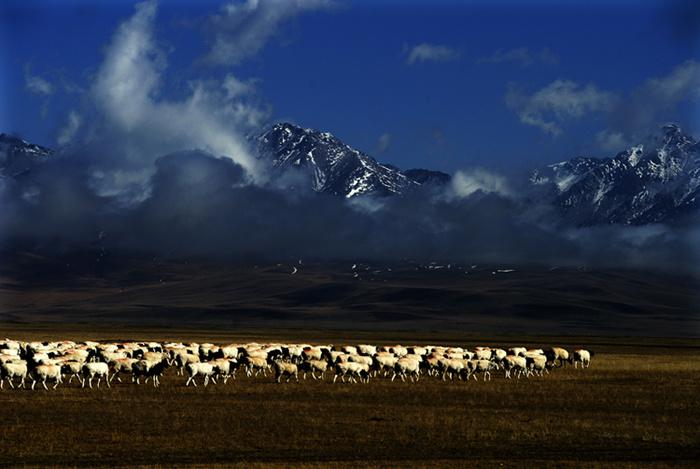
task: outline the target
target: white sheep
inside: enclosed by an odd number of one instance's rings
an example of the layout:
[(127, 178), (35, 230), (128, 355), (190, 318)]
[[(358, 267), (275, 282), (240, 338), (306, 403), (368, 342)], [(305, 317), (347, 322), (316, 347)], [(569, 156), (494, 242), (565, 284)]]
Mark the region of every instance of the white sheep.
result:
[(85, 388), (85, 382), (87, 381), (90, 388), (92, 389), (92, 380), (97, 376), (97, 388), (99, 388), (101, 379), (104, 378), (108, 388), (111, 387), (109, 381), (109, 367), (107, 363), (101, 362), (89, 362), (84, 364), (82, 368), (83, 378), (81, 387)]
[(47, 390), (46, 382), (52, 379), (55, 383), (52, 389), (55, 389), (62, 381), (61, 366), (52, 364), (50, 365), (38, 365), (33, 369), (31, 371), (32, 384), (31, 388), (33, 391), (37, 381), (41, 380), (43, 387)]
[(575, 368), (577, 368), (577, 364), (581, 362), (582, 368), (588, 368), (590, 365), (591, 357), (593, 353), (587, 350), (583, 349), (576, 349), (573, 354), (573, 363)]
[(410, 358), (401, 357), (397, 362), (394, 369), (394, 373), (392, 376), (391, 381), (393, 382), (398, 375), (404, 382), (407, 376), (411, 379), (412, 382), (419, 379), (420, 361)]
[(287, 376), (286, 382), (288, 382), (293, 376), (297, 382), (299, 381), (298, 376), (298, 368), (296, 364), (280, 361), (282, 360), (278, 360), (273, 363), (275, 374), (275, 379), (277, 383), (280, 383), (283, 376)]
[(204, 376), (204, 386), (207, 386), (210, 379), (214, 376), (215, 370), (214, 366), (212, 364), (205, 362), (199, 362), (195, 363), (190, 363), (186, 365), (186, 370), (189, 375), (189, 379), (185, 382), (187, 387), (191, 381), (195, 387), (197, 386), (196, 382), (194, 378), (197, 376)]
[(23, 361), (8, 362), (0, 363), (0, 389), (3, 389), (3, 384), (5, 379), (9, 382), (10, 387), (14, 389), (13, 378), (20, 378), (20, 387), (24, 388), (26, 378), (28, 371), (27, 363)]

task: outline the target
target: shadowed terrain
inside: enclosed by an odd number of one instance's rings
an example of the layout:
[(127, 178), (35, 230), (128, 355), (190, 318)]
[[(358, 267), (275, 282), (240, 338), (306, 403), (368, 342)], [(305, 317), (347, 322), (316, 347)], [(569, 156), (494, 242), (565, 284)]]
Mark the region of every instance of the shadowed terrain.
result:
[(14, 322), (53, 322), (151, 325), (261, 327), (344, 329), (451, 330), (496, 333), (547, 333), (674, 336), (697, 336), (699, 328), (700, 283), (697, 278), (660, 272), (559, 268), (403, 263), (388, 264), (306, 263), (243, 265), (214, 265), (191, 261), (170, 261), (137, 259), (113, 261), (90, 254), (51, 258), (27, 254), (4, 259), (0, 266), (0, 320)]

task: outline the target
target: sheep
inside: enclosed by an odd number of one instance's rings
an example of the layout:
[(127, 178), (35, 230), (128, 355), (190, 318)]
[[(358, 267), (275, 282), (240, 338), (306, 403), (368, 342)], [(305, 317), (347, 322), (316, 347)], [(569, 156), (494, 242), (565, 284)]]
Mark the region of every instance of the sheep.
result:
[(168, 361), (166, 357), (159, 360), (153, 361), (143, 359), (135, 361), (132, 365), (132, 383), (135, 379), (136, 385), (140, 384), (140, 376), (145, 376), (144, 384), (145, 383), (152, 377), (153, 386), (157, 388), (160, 384), (160, 378), (168, 365)]
[(527, 362), (525, 357), (517, 356), (513, 355), (509, 355), (505, 357), (503, 362), (505, 373), (505, 378), (510, 379), (514, 370), (518, 377), (519, 378), (522, 373), (526, 372), (527, 366)]
[(375, 377), (382, 371), (385, 377), (388, 373), (388, 372), (393, 370), (395, 366), (398, 358), (393, 355), (394, 354), (386, 353), (375, 355), (372, 368)]
[(500, 368), (502, 365), (503, 361), (507, 355), (507, 352), (502, 349), (498, 348), (492, 350), (492, 355), (491, 360), (496, 364), (496, 368)]
[(545, 355), (533, 354), (533, 355), (526, 357), (527, 367), (527, 372), (526, 376), (533, 374), (537, 374), (542, 375), (545, 370), (548, 374), (549, 372), (547, 366), (548, 360)]
[(282, 360), (278, 360), (273, 363), (275, 374), (275, 379), (277, 383), (280, 383), (283, 376), (287, 376), (286, 382), (288, 382), (293, 376), (297, 382), (299, 381), (298, 376), (298, 368), (296, 364), (280, 361)]
[(82, 385), (82, 379), (81, 375), (82, 369), (84, 362), (73, 360), (68, 360), (63, 362), (62, 367), (62, 374), (70, 374), (68, 383), (70, 384), (73, 378), (77, 378)]
[(6, 379), (9, 383), (10, 387), (14, 389), (13, 378), (20, 378), (20, 387), (24, 388), (26, 376), (27, 378), (28, 368), (26, 362), (22, 361), (17, 361), (15, 362), (7, 362), (0, 364), (0, 389), (3, 389), (4, 380)]
[(317, 347), (308, 347), (303, 349), (301, 356), (301, 358), (305, 361), (318, 360), (322, 360), (323, 356), (323, 353), (321, 349)]
[(569, 352), (565, 349), (558, 347), (551, 347), (546, 350), (545, 353), (546, 356), (549, 361), (556, 364), (558, 360), (559, 367), (563, 366), (564, 362), (569, 362)]
[(478, 360), (490, 360), (492, 356), (492, 352), (490, 348), (486, 347), (479, 347), (475, 349), (475, 358)]
[(212, 378), (212, 382), (216, 383), (215, 377), (222, 377), (225, 385), (230, 377), (234, 376), (235, 372), (235, 366), (237, 365), (237, 361), (235, 358), (231, 359), (224, 358), (220, 358), (210, 362), (215, 368), (215, 374)]
[(53, 389), (57, 388), (58, 384), (62, 383), (61, 366), (50, 364), (52, 365), (38, 365), (31, 371), (32, 383), (31, 389), (33, 390), (37, 381), (41, 380), (43, 386), (47, 391), (48, 389), (46, 385), (47, 380), (51, 380), (55, 381)]
[(420, 362), (414, 359), (402, 357), (397, 362), (394, 369), (394, 373), (392, 376), (391, 381), (393, 382), (396, 377), (397, 376), (401, 377), (402, 381), (406, 382), (405, 381), (406, 376), (409, 376), (412, 382), (419, 379)]
[(508, 355), (517, 356), (524, 356), (524, 355), (527, 351), (528, 350), (524, 347), (513, 347), (508, 349)]
[(370, 366), (373, 364), (373, 358), (368, 356), (356, 355), (350, 355), (346, 357), (346, 361), (351, 362), (362, 363), (367, 365)]
[(484, 381), (488, 378), (489, 382), (491, 379), (491, 375), (490, 371), (494, 365), (490, 360), (480, 359), (476, 359), (474, 360), (470, 360), (472, 370), (469, 370), (472, 372), (468, 375), (473, 375), (475, 380), (478, 380), (477, 375), (478, 371), (483, 373)]
[(197, 386), (196, 382), (194, 378), (199, 375), (204, 376), (204, 386), (206, 387), (209, 381), (215, 372), (214, 365), (205, 362), (187, 363), (186, 370), (189, 375), (189, 377), (184, 386), (188, 386), (191, 381), (195, 387)]
[(400, 358), (408, 354), (408, 350), (407, 348), (400, 345), (397, 345), (390, 347), (388, 351), (393, 353), (395, 355)]
[(357, 349), (360, 354), (367, 356), (372, 356), (376, 355), (377, 351), (377, 347), (370, 345), (362, 344), (357, 346)]
[[(324, 360), (309, 360), (299, 365), (299, 369), (303, 372), (303, 379), (306, 379), (306, 374), (309, 372), (314, 380), (323, 379), (323, 375), (328, 367), (328, 363)], [(318, 379), (315, 374), (316, 371), (320, 372), (320, 376)]]
[(581, 363), (582, 368), (588, 368), (590, 365), (591, 358), (594, 354), (593, 352), (583, 349), (578, 349), (574, 351), (572, 359), (575, 368), (577, 368), (578, 363)]
[(441, 359), (439, 363), (442, 370), (442, 379), (444, 382), (449, 374), (450, 380), (454, 380), (455, 375), (460, 379), (463, 371), (466, 366), (464, 359), (451, 359), (447, 358), (445, 359)]
[(173, 361), (177, 367), (176, 375), (184, 375), (185, 369), (186, 366), (191, 363), (196, 363), (200, 362), (199, 355), (192, 354), (185, 350), (176, 351)]
[(333, 380), (334, 384), (340, 375), (342, 383), (346, 381), (344, 379), (347, 375), (350, 381), (356, 383), (356, 376), (362, 382), (369, 383), (369, 367), (367, 364), (355, 362), (337, 362), (335, 368), (335, 374)]
[(245, 366), (246, 376), (257, 375), (262, 372), (263, 376), (266, 376), (266, 372), (269, 368), (269, 364), (268, 364), (266, 359), (263, 358), (247, 356), (242, 359), (241, 363)]
[(82, 383), (81, 387), (85, 388), (85, 382), (87, 381), (90, 388), (92, 389), (92, 381), (95, 376), (97, 376), (97, 388), (99, 388), (99, 385), (102, 378), (105, 378), (106, 383), (108, 388), (111, 387), (109, 381), (109, 367), (107, 363), (101, 362), (90, 362), (83, 365), (82, 370), (83, 376)]
[(110, 383), (116, 378), (118, 382), (121, 382), (121, 373), (132, 373), (133, 368), (133, 364), (139, 360), (132, 358), (120, 358), (109, 362), (110, 367), (112, 368), (112, 372), (110, 378)]

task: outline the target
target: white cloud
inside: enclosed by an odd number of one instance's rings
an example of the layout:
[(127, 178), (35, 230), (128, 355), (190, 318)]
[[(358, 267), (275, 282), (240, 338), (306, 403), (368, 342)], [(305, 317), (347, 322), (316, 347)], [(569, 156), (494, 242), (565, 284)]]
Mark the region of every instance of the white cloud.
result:
[(457, 171), (452, 178), (448, 191), (450, 198), (465, 198), (479, 191), (486, 193), (494, 193), (503, 196), (511, 196), (512, 192), (505, 177), (482, 169), (475, 169), (468, 171)]
[[(107, 49), (105, 58), (97, 73), (97, 77), (91, 91), (97, 108), (106, 122), (106, 132), (120, 147), (120, 151), (110, 150), (119, 161), (102, 161), (104, 165), (111, 164), (115, 170), (137, 174), (146, 179), (150, 174), (143, 168), (152, 168), (156, 158), (170, 152), (196, 148), (230, 158), (245, 168), (251, 178), (256, 179), (260, 177), (255, 157), (250, 154), (244, 135), (250, 127), (260, 124), (266, 112), (239, 99), (242, 91), (239, 81), (229, 74), (223, 84), (197, 81), (191, 82), (189, 95), (179, 102), (161, 98), (161, 77), (166, 68), (165, 54), (156, 46), (153, 36), (153, 23), (156, 13), (156, 2), (148, 1), (137, 5), (135, 14), (119, 27)], [(100, 181), (132, 181), (127, 174), (118, 178), (103, 177)], [(119, 188), (101, 188), (111, 193)]]
[(596, 134), (596, 140), (600, 148), (606, 151), (613, 152), (619, 152), (630, 146), (630, 143), (623, 133), (610, 130), (604, 130)]
[(52, 94), (54, 91), (54, 86), (50, 82), (43, 78), (39, 76), (33, 76), (25, 73), (25, 85), (26, 89), (35, 94), (47, 96)]
[(431, 61), (436, 62), (446, 62), (456, 60), (460, 57), (460, 53), (457, 50), (444, 45), (421, 43), (407, 50), (407, 56), (406, 63), (410, 65)]
[(544, 132), (555, 136), (561, 133), (560, 124), (567, 120), (581, 117), (587, 114), (597, 112), (605, 112), (611, 110), (617, 99), (613, 93), (600, 90), (594, 85), (590, 84), (582, 86), (572, 81), (562, 80), (556, 80), (538, 91), (530, 95), (511, 85), (506, 94), (505, 100), (508, 107), (515, 111), (522, 123), (538, 127)]
[(74, 111), (70, 111), (68, 116), (68, 120), (65, 126), (61, 130), (58, 135), (57, 142), (59, 145), (63, 145), (67, 144), (72, 141), (74, 137), (79, 129), (82, 123), (82, 118), (79, 114)]
[(227, 97), (231, 99), (251, 94), (255, 91), (255, 84), (253, 80), (246, 81), (242, 81), (231, 74), (227, 74), (222, 84), (222, 85), (227, 94)]
[(327, 7), (331, 5), (330, 0), (248, 0), (243, 3), (237, 2), (230, 2), (222, 8), (221, 13), (210, 18), (209, 25), (213, 37), (211, 49), (204, 58), (205, 62), (216, 65), (234, 65), (255, 54), (274, 36), (279, 32), (280, 27), (283, 22), (298, 15), (303, 12)]

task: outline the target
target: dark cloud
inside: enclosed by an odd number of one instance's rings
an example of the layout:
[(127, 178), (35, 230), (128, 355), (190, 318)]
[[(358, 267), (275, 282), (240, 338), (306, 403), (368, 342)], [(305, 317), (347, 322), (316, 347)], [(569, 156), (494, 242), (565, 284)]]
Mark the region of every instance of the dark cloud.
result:
[(692, 248), (700, 237), (689, 228), (612, 226), (597, 228), (576, 229), (565, 226), (550, 207), (526, 201), (510, 193), (456, 190), (411, 193), (403, 197), (344, 199), (269, 185), (263, 186), (249, 183), (243, 168), (229, 158), (220, 158), (199, 150), (168, 154), (155, 159), (153, 172), (148, 181), (148, 196), (139, 203), (123, 204), (118, 196), (98, 196), (90, 185), (89, 157), (78, 152), (62, 155), (24, 175), (21, 180), (3, 178), (2, 195), (1, 239), (5, 249), (25, 248), (58, 251), (101, 247), (118, 254), (143, 254), (184, 258), (195, 256), (218, 261), (281, 261), (298, 258), (325, 260), (397, 260), (404, 259), (515, 264), (572, 265), (688, 269), (694, 264)]

